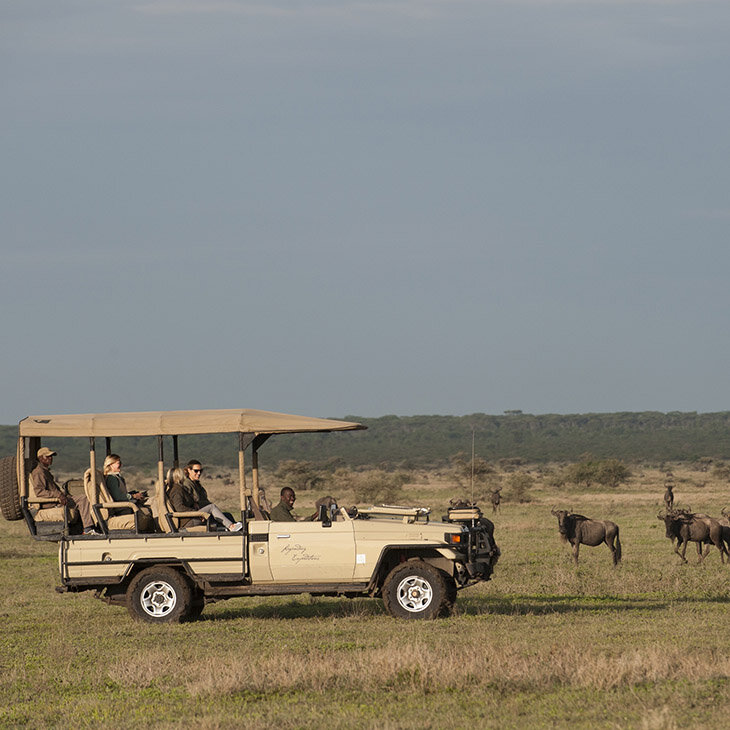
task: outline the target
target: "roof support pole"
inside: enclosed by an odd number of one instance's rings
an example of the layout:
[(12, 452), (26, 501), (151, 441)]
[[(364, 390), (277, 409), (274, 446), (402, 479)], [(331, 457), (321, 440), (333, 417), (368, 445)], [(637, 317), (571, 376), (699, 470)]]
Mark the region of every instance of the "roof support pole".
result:
[(258, 452), (255, 440), (252, 449), (251, 459), (252, 463), (252, 497), (254, 502), (258, 507), (259, 501), (259, 475)]
[(179, 457), (178, 438), (177, 434), (172, 436), (173, 444), (173, 464), (176, 469), (179, 465)]
[(111, 450), (111, 438), (109, 437), (105, 437), (105, 442), (106, 456), (108, 456), (112, 453)]
[[(163, 493), (164, 495), (164, 459), (163, 436), (159, 434), (157, 438), (158, 442), (158, 463), (157, 486), (158, 505), (164, 504)], [(163, 520), (161, 516), (159, 520)]]
[(245, 500), (246, 496), (251, 496), (250, 491), (246, 488), (244, 453), (246, 448), (254, 441), (254, 434), (248, 434), (243, 432), (239, 432), (239, 450), (238, 454), (239, 476), (239, 484), (241, 500), (241, 505), (242, 509), (246, 509), (246, 504)]
[(89, 437), (90, 459), (90, 473), (92, 492), (94, 499), (94, 504), (98, 504), (99, 502), (98, 486), (96, 478), (96, 470), (95, 437)]
[(239, 481), (240, 503), (242, 512), (245, 512), (246, 508), (246, 495), (245, 472), (245, 466), (244, 453), (247, 445), (245, 442), (245, 434), (240, 431), (239, 436), (238, 465), (239, 473)]
[(267, 441), (271, 434), (256, 434), (252, 446), (252, 493), (253, 499), (257, 506), (260, 506), (259, 487), (259, 474), (258, 449)]
[[(26, 476), (29, 459), (26, 455), (26, 439), (19, 435), (16, 452), (16, 464), (17, 468), (18, 482), (20, 485), (20, 493), (21, 497), (28, 498), (28, 480)], [(31, 449), (28, 445), (28, 451)]]

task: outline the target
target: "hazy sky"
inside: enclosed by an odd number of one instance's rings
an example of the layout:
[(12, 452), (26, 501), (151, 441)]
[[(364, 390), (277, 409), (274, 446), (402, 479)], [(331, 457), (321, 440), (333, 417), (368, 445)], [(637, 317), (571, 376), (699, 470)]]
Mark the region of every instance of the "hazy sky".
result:
[(0, 424), (39, 413), (244, 407), (335, 417), (487, 412), (714, 411), (730, 409), (728, 389), (730, 289), (730, 2), (693, 0), (289, 0), (0, 0), (0, 128), (3, 354), (0, 360)]

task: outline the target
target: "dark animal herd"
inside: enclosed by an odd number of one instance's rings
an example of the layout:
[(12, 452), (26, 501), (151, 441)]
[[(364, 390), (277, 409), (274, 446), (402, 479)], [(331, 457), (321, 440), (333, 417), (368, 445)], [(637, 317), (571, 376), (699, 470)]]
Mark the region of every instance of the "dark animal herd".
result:
[[(675, 552), (686, 563), (686, 552), (688, 544), (692, 542), (696, 544), (699, 562), (703, 561), (714, 545), (718, 549), (722, 563), (730, 561), (730, 513), (723, 509), (721, 518), (717, 519), (705, 514), (694, 513), (686, 509), (675, 509), (672, 483), (667, 482), (663, 498), (665, 511), (656, 516), (665, 523), (665, 536), (671, 540)], [(621, 561), (622, 552), (618, 525), (611, 521), (591, 519), (568, 511), (551, 509), (551, 513), (557, 518), (559, 533), (562, 539), (571, 545), (575, 564), (578, 564), (580, 545), (597, 546), (605, 543), (611, 552), (614, 567)]]
[[(693, 513), (686, 510), (672, 509), (656, 516), (665, 523), (665, 534), (674, 546), (674, 550), (686, 563), (685, 552), (690, 541), (696, 544), (699, 562), (702, 562), (714, 544), (720, 553), (721, 561), (730, 560), (730, 523), (723, 509), (723, 518), (716, 519), (704, 514)], [(703, 554), (703, 548), (706, 544), (707, 549)]]

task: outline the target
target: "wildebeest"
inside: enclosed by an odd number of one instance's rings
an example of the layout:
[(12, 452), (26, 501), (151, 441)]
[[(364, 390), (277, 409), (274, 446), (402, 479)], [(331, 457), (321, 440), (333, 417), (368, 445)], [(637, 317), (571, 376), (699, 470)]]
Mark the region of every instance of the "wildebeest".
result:
[(499, 487), (491, 491), (490, 500), (492, 505), (493, 513), (496, 513), (500, 511), (501, 497), (501, 492), (502, 488)]
[[(674, 550), (682, 559), (686, 563), (685, 553), (689, 542), (696, 542), (699, 562), (702, 562), (709, 552), (709, 546), (714, 545), (718, 548), (723, 564), (728, 553), (725, 546), (723, 527), (717, 520), (706, 515), (676, 510), (665, 514), (661, 514), (657, 517), (665, 523), (666, 537), (676, 543)], [(703, 545), (708, 545), (708, 550), (703, 553)]]
[(667, 483), (665, 492), (663, 498), (664, 503), (666, 511), (669, 512), (673, 510), (674, 500), (673, 487), (671, 483)]
[(717, 519), (722, 528), (722, 534), (724, 543), (730, 560), (730, 513), (724, 508), (721, 509), (722, 517)]
[(578, 565), (579, 545), (597, 546), (604, 542), (610, 549), (614, 566), (621, 562), (622, 552), (619, 536), (619, 528), (614, 522), (590, 519), (584, 516), (572, 513), (566, 510), (557, 510), (551, 509), (551, 514), (557, 517), (560, 537), (572, 545), (575, 564)]

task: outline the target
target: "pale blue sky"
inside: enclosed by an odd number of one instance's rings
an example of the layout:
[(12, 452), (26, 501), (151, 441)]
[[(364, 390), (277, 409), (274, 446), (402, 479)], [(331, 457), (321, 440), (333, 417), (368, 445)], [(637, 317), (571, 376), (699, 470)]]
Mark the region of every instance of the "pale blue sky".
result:
[(0, 0), (0, 216), (4, 282), (0, 288), (5, 348), (0, 364), (0, 424), (38, 413), (194, 408), (249, 407), (325, 416), (495, 413), (518, 408), (531, 413), (660, 410), (730, 410), (727, 381), (730, 247), (730, 105), (726, 88), (730, 69), (730, 3), (693, 0), (331, 1), (327, 2)]

